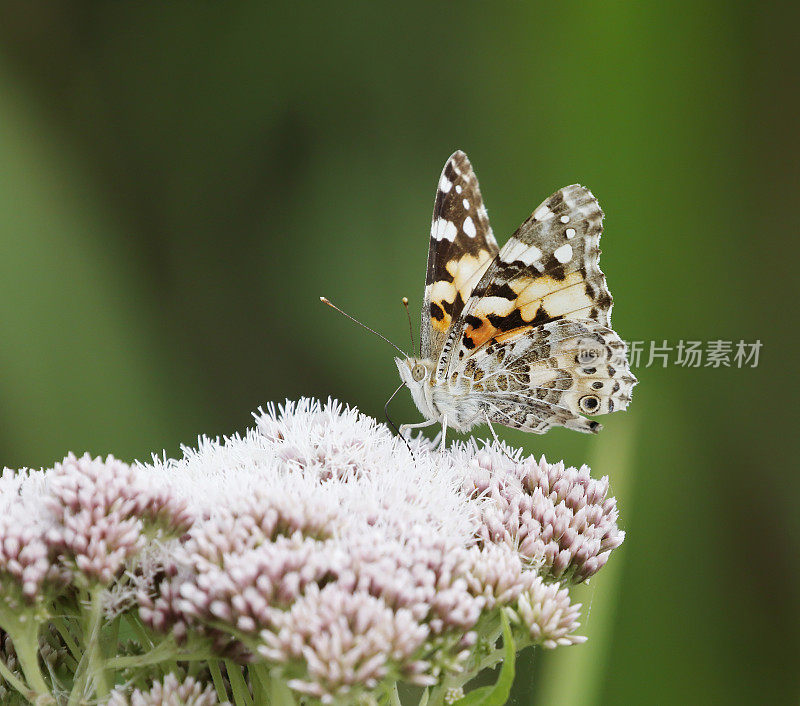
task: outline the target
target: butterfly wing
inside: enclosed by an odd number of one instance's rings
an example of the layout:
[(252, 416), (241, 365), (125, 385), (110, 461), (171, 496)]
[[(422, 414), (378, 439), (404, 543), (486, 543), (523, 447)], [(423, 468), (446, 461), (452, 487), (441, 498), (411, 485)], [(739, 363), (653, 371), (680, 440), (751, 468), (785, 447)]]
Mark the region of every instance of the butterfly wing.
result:
[(457, 322), (472, 291), (498, 252), (498, 247), (492, 232), (477, 180), (469, 160), (463, 152), (457, 151), (446, 162), (439, 181), (432, 219), (424, 301), (421, 317), (422, 358), (438, 358), (453, 322)]
[(573, 185), (558, 191), (540, 205), (517, 230), (496, 257), (475, 287), (464, 311), (465, 325), (459, 342), (465, 357), (469, 351), (477, 349), (493, 337), (530, 324), (539, 325), (558, 319), (592, 319), (605, 326), (609, 326), (612, 299), (598, 264), (600, 252), (599, 247), (603, 214), (594, 196), (584, 187)]
[(468, 360), (463, 370), (472, 384), (472, 394), (480, 394), (483, 400), (485, 412), (490, 421), (536, 433), (543, 433), (554, 426), (562, 426), (582, 432), (597, 432), (602, 428), (598, 422), (586, 419), (581, 414), (599, 415), (625, 409), (630, 401), (632, 389), (637, 381), (630, 371), (626, 356), (626, 346), (614, 331), (590, 319), (573, 320), (561, 319), (539, 326), (529, 326), (499, 336)]
[(580, 185), (571, 185), (553, 194), (522, 224), (485, 271), (464, 308), (462, 320), (450, 333), (437, 367), (438, 375), (461, 377), (461, 382), (483, 398), (485, 412), (491, 421), (539, 433), (557, 424), (586, 432), (598, 431), (601, 425), (581, 417), (581, 413), (602, 414), (625, 408), (636, 380), (630, 373), (624, 344), (610, 328), (611, 296), (599, 264), (599, 243), (603, 214), (593, 194)]

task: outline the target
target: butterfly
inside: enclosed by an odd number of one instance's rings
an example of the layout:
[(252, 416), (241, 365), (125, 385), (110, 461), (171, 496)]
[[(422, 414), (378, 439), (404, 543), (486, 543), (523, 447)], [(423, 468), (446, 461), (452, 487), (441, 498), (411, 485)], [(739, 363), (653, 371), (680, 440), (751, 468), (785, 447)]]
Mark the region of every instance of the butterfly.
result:
[(463, 433), (486, 422), (496, 439), (493, 423), (533, 433), (544, 433), (556, 425), (587, 433), (598, 433), (602, 425), (583, 416), (605, 414), (627, 408), (636, 379), (629, 369), (625, 344), (611, 328), (612, 298), (598, 263), (603, 213), (593, 193), (577, 184), (562, 188), (543, 202), (500, 249), (494, 237), (473, 168), (465, 153), (457, 151), (447, 160), (439, 180), (432, 219), (424, 299), (422, 308), (420, 357), (394, 358), (399, 372), (425, 422), (403, 425), (400, 431), (441, 423), (443, 447), (448, 427)]

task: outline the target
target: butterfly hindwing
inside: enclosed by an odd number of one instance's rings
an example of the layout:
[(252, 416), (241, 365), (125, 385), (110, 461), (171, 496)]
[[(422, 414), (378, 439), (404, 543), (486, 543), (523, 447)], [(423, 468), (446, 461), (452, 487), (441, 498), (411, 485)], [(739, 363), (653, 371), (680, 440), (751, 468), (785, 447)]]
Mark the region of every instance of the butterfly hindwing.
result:
[(438, 184), (432, 220), (421, 328), (422, 357), (437, 359), (453, 322), (457, 322), (473, 289), (499, 250), (492, 232), (477, 180), (469, 160), (463, 152), (457, 151), (447, 160)]
[(614, 331), (590, 319), (578, 320), (561, 319), (539, 326), (530, 326), (499, 336), (479, 353), (470, 357), (463, 369), (461, 384), (468, 385), (471, 394), (480, 394), (485, 404), (485, 412), (490, 421), (536, 433), (542, 433), (557, 425), (585, 432), (597, 432), (602, 428), (598, 423), (584, 418), (582, 414), (598, 415), (625, 409), (631, 398), (631, 390), (637, 379), (631, 374), (627, 361), (625, 345)]

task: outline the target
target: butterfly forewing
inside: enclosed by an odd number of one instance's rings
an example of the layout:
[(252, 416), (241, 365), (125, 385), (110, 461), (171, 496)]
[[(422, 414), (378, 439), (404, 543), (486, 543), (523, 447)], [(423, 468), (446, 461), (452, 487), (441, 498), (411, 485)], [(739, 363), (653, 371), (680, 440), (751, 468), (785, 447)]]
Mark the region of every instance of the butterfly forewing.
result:
[(447, 160), (438, 184), (432, 220), (421, 328), (422, 357), (437, 359), (453, 323), (459, 321), (464, 305), (489, 264), (498, 252), (498, 247), (492, 232), (477, 180), (469, 160), (463, 152), (457, 151)]
[(518, 229), (496, 257), (475, 287), (464, 311), (464, 326), (453, 353), (462, 359), (495, 337), (530, 325), (539, 326), (558, 319), (592, 319), (604, 325), (609, 325), (612, 300), (603, 275), (598, 265), (603, 213), (591, 192), (577, 184), (561, 189), (540, 205)]

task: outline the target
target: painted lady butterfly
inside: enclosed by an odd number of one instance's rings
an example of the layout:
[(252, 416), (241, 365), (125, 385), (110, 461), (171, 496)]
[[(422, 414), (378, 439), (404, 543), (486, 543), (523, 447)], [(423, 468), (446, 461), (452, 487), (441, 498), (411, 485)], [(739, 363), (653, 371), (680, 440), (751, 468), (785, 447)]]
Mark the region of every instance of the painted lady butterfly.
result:
[(394, 358), (401, 377), (426, 421), (402, 426), (402, 430), (442, 423), (442, 445), (448, 427), (464, 432), (481, 423), (496, 423), (534, 433), (543, 433), (557, 425), (583, 432), (599, 432), (601, 425), (582, 416), (608, 413), (627, 408), (636, 379), (629, 370), (625, 344), (610, 327), (612, 298), (598, 264), (603, 213), (591, 192), (578, 184), (562, 188), (542, 203), (500, 250), (495, 241), (473, 169), (465, 153), (458, 151), (449, 158), (440, 177), (433, 213), (422, 318), (420, 357)]

